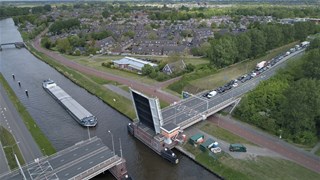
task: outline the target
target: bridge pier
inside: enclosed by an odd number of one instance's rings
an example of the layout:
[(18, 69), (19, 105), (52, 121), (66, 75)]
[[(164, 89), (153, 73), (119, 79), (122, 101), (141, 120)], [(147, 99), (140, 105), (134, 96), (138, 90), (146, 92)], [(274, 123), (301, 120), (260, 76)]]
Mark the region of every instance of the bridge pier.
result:
[(122, 180), (131, 179), (129, 175), (128, 174), (126, 166), (126, 162), (125, 159), (121, 158), (121, 161), (110, 169), (109, 170), (117, 180)]

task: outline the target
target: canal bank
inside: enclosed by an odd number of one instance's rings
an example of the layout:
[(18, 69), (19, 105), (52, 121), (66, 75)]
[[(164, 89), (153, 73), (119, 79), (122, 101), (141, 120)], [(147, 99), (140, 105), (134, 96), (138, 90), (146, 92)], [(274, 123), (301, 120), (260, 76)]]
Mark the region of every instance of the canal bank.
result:
[[(127, 161), (128, 172), (136, 179), (184, 179), (188, 178), (195, 179), (217, 179), (213, 174), (196, 164), (188, 158), (177, 152), (181, 162), (177, 165), (172, 165), (157, 155), (143, 144), (127, 134), (126, 125), (132, 121), (107, 105), (99, 99), (78, 86), (43, 62), (36, 58), (24, 49), (5, 49), (1, 52), (2, 57), (1, 62), (4, 76), (21, 101), (26, 107), (36, 122), (56, 148), (58, 150), (64, 149), (80, 141), (88, 138), (87, 129), (81, 127), (42, 89), (41, 82), (45, 79), (50, 78), (56, 81), (67, 92), (76, 100), (98, 118), (98, 124), (96, 128), (90, 129), (91, 136), (98, 136), (107, 146), (112, 147), (111, 137), (107, 132), (109, 129), (113, 134), (115, 139), (114, 143), (116, 153), (119, 154), (119, 138), (121, 138), (123, 154)], [(23, 88), (19, 88), (17, 84), (11, 80), (11, 75), (14, 71), (16, 76), (22, 84)], [(28, 99), (24, 93), (24, 89), (28, 89), (30, 94)], [(113, 177), (106, 175), (108, 179)], [(12, 36), (19, 36), (19, 34), (15, 34)], [(9, 27), (4, 24), (3, 27)]]

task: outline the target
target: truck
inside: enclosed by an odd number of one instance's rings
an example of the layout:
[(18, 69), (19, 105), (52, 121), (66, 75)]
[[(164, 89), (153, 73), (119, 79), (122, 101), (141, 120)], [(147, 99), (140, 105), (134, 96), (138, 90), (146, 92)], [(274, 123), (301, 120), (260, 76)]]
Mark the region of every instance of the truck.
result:
[(304, 41), (301, 43), (301, 47), (305, 47), (309, 46), (310, 42), (308, 41)]
[(267, 62), (266, 61), (262, 61), (258, 63), (257, 62), (256, 69), (257, 70), (259, 70), (265, 67)]

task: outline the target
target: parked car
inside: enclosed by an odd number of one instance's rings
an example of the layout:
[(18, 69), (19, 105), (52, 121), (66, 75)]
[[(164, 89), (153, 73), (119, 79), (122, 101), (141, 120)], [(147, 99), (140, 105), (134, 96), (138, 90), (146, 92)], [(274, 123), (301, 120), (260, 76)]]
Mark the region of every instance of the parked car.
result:
[(229, 149), (231, 152), (247, 152), (246, 147), (244, 145), (240, 144), (230, 144)]

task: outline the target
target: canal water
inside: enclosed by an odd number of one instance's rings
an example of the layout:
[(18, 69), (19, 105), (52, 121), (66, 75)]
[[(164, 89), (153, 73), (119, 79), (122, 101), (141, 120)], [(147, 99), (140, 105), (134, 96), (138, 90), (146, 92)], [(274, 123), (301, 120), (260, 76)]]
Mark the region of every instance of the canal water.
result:
[[(96, 128), (90, 129), (90, 135), (99, 137), (111, 150), (112, 146), (111, 136), (106, 132), (109, 130), (114, 134), (115, 150), (118, 155), (120, 154), (120, 147), (119, 138), (121, 138), (124, 158), (127, 160), (127, 168), (130, 175), (139, 180), (150, 179), (160, 180), (165, 179), (169, 180), (174, 179), (181, 179), (194, 180), (199, 179), (203, 180), (210, 179), (217, 179), (215, 176), (188, 158), (177, 152), (181, 162), (177, 165), (171, 164), (163, 159), (150, 149), (139, 141), (135, 139), (127, 133), (126, 126), (130, 120), (107, 105), (97, 98), (75, 84), (48, 65), (35, 57), (28, 51), (25, 48), (17, 49), (12, 46), (4, 46), (2, 53), (0, 50), (0, 70), (20, 100), (28, 110), (31, 115), (47, 137), (58, 151), (73, 145), (82, 140), (88, 139), (88, 133), (87, 129), (82, 127), (42, 88), (42, 81), (49, 78), (53, 80), (77, 101), (98, 118), (98, 124)], [(21, 36), (14, 24), (12, 19), (0, 20), (0, 43), (15, 42), (23, 41)], [(112, 175), (108, 174), (98, 176), (96, 179), (113, 179)], [(26, 97), (25, 90), (29, 90), (29, 97)], [(20, 81), (22, 86), (19, 87), (17, 81)], [(15, 73), (15, 80), (11, 77)]]

